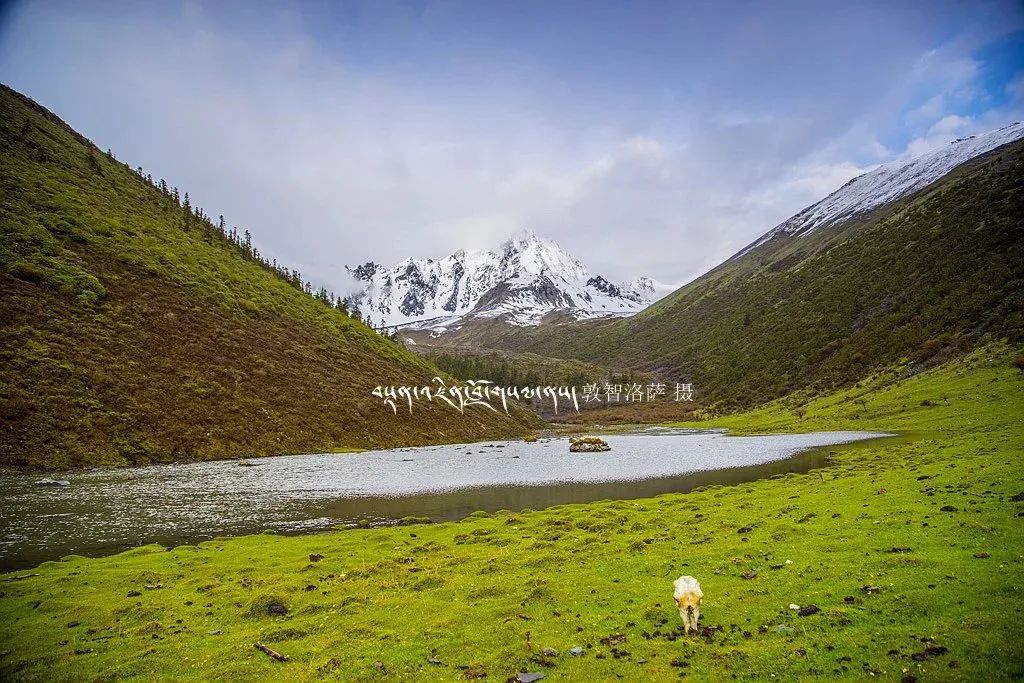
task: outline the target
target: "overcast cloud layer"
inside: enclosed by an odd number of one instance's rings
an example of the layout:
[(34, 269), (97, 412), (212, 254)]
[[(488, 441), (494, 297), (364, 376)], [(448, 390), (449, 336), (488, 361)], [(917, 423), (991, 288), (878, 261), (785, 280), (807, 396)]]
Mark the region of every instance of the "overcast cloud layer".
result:
[(209, 213), (252, 232), (261, 251), (338, 290), (344, 289), (343, 265), (375, 260), (389, 265), (407, 256), (440, 258), (459, 248), (488, 248), (524, 226), (554, 239), (594, 270), (616, 280), (643, 274), (679, 284), (717, 264), (790, 215), (878, 163), (1024, 118), (1024, 13), (1019, 2), (923, 3), (747, 4), (619, 3), (362, 3), (293, 5), (170, 3), (123, 7), (51, 3), (12, 4), (0, 13), (0, 80), (31, 96), (117, 156), (187, 191)]

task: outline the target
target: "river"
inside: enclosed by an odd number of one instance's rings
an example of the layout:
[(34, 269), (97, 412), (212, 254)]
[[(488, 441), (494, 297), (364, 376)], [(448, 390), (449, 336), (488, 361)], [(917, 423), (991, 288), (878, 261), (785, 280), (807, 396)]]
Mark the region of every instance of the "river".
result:
[(41, 474), (0, 473), (0, 570), (22, 569), (71, 554), (100, 556), (153, 542), (171, 546), (225, 536), (272, 531), (287, 533), (321, 530), (365, 520), (376, 525), (415, 515), (438, 521), (458, 519), (478, 510), (539, 508), (598, 500), (642, 498), (712, 484), (737, 483), (820, 466), (828, 455), (821, 448), (885, 435), (865, 432), (825, 432), (786, 435), (734, 436), (719, 431), (654, 428), (637, 432), (606, 435), (612, 450), (602, 453), (569, 453), (567, 439), (465, 444), (341, 454), (291, 455), (240, 461), (225, 461), (69, 472), (48, 476), (70, 481), (70, 487), (46, 488), (34, 485)]

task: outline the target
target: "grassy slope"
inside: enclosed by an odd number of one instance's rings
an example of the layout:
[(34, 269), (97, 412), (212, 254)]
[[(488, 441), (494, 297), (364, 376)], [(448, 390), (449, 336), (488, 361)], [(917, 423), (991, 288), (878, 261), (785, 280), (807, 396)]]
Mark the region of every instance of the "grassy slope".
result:
[(818, 231), (807, 237), (774, 240), (728, 262), (641, 313), (621, 321), (516, 329), (493, 322), (465, 327), (458, 342), (583, 360), (607, 366), (640, 368), (692, 380), (703, 402), (748, 407), (811, 385), (821, 390), (849, 385), (875, 370), (909, 358), (922, 362), (962, 353), (978, 344), (986, 332), (1024, 341), (1024, 142), (1016, 142), (971, 161), (914, 196), (850, 222)]
[(126, 167), (110, 159), (45, 110), (5, 88), (0, 90), (0, 369), (0, 465), (54, 467), (209, 458), (467, 440), (520, 434), (524, 428), (517, 422), (475, 409), (465, 419), (447, 408), (424, 406), (411, 417), (396, 417), (368, 392), (378, 384), (426, 383), (438, 372), (431, 364), (289, 285), (218, 237)]
[[(0, 660), (0, 677), (61, 679), (143, 675), (204, 679), (234, 676), (385, 680), (373, 663), (380, 660), (391, 677), (454, 680), (464, 677), (463, 665), (501, 681), (520, 669), (546, 671), (550, 680), (673, 679), (682, 672), (708, 679), (878, 674), (895, 681), (907, 673), (925, 680), (992, 680), (1024, 675), (1024, 648), (1020, 640), (1024, 504), (1009, 499), (1024, 490), (1020, 456), (1024, 443), (1024, 375), (1009, 367), (1009, 352), (995, 348), (897, 383), (868, 383), (849, 394), (812, 400), (802, 421), (783, 403), (721, 422), (747, 430), (810, 428), (925, 429), (917, 437), (835, 449), (834, 465), (812, 473), (638, 501), (607, 502), (497, 515), (442, 525), (337, 532), (308, 537), (246, 537), (163, 551), (155, 546), (104, 559), (71, 558), (39, 567), (39, 575), (0, 583), (0, 639), (12, 652)], [(683, 573), (697, 576), (705, 591), (703, 624), (723, 631), (676, 640), (670, 580)], [(257, 639), (292, 657), (282, 665), (252, 648)], [(916, 661), (927, 637), (950, 651)], [(270, 617), (261, 606), (276, 598), (288, 605), (288, 615)], [(790, 603), (819, 605), (821, 613), (802, 617), (787, 609)], [(614, 646), (601, 640), (621, 632), (626, 640)], [(577, 643), (587, 649), (579, 659), (566, 652)], [(560, 650), (555, 658), (541, 655), (544, 646)]]

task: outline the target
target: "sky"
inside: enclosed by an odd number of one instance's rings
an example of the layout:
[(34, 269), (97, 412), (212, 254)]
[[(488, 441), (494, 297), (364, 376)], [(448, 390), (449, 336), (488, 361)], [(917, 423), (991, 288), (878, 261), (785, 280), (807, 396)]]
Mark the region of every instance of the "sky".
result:
[(251, 232), (260, 251), (340, 293), (351, 286), (343, 267), (371, 260), (390, 266), (407, 257), (441, 258), (458, 249), (492, 248), (524, 227), (551, 239), (611, 281), (646, 276), (678, 285), (710, 269), (791, 215), (876, 165), (1024, 118), (1024, 4), (1017, 2), (578, 2), (259, 2), (0, 2), (0, 81), (34, 98), (116, 157), (184, 190), (209, 213)]

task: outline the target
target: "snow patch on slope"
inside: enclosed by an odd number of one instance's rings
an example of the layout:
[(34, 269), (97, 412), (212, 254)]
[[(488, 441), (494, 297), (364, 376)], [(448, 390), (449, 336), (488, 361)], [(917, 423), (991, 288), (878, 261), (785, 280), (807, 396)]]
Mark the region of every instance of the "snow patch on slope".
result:
[(1015, 123), (985, 134), (955, 140), (946, 146), (911, 159), (899, 159), (882, 165), (874, 170), (857, 177), (822, 200), (808, 207), (771, 230), (758, 240), (737, 254), (739, 256), (779, 236), (805, 236), (823, 227), (835, 224), (908, 195), (936, 181), (959, 165), (991, 150), (1024, 137), (1024, 122)]

